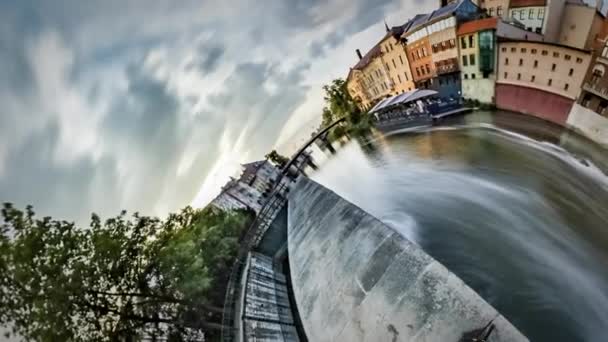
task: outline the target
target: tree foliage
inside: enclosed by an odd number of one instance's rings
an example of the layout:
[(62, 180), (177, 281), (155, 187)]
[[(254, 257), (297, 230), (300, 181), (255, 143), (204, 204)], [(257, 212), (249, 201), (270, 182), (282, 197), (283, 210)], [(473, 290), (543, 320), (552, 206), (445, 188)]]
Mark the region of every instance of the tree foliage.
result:
[(366, 114), (360, 110), (356, 103), (348, 91), (346, 82), (342, 79), (334, 79), (331, 83), (323, 86), (323, 89), (325, 93), (324, 98), (326, 106), (322, 110), (322, 122), (319, 131), (342, 117), (347, 119), (343, 125), (335, 127), (329, 135), (330, 140), (335, 140), (347, 134), (351, 134), (358, 135), (361, 131), (369, 129), (369, 121)]
[(218, 322), (221, 315), (224, 289), (230, 266), (236, 253), (239, 237), (251, 218), (249, 212), (225, 212), (215, 208), (196, 210), (188, 207), (164, 220), (134, 214), (131, 218), (124, 211), (118, 216), (102, 222), (98, 215), (92, 214), (90, 227), (81, 229), (71, 222), (36, 217), (31, 207), (21, 211), (6, 203), (2, 210), (2, 225), (0, 229), (0, 325), (11, 326), (14, 333), (29, 341), (121, 341), (138, 340), (145, 336), (175, 341), (212, 340), (221, 326)]
[(276, 165), (282, 168), (289, 162), (289, 158), (286, 157), (280, 154), (275, 150), (272, 150), (272, 151), (265, 156), (265, 157)]

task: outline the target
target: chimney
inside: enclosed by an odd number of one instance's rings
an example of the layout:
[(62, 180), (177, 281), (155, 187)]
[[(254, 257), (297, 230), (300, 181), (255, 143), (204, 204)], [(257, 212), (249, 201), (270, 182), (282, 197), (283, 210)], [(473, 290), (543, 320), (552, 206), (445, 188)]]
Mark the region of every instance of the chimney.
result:
[(360, 60), (362, 59), (362, 55), (359, 49), (356, 49), (356, 51), (357, 55)]

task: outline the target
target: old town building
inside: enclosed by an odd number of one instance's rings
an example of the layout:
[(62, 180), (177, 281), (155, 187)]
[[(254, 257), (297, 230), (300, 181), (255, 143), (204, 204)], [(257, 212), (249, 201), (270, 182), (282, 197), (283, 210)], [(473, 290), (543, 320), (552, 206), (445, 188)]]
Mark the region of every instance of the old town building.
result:
[(498, 39), (505, 38), (524, 40), (542, 41), (542, 35), (529, 32), (516, 23), (508, 22), (497, 17), (492, 17), (462, 23), (458, 29), (459, 59), (461, 74), (462, 94), (464, 98), (490, 104), (495, 102), (495, 88), (498, 53)]
[(357, 49), (359, 60), (349, 73), (347, 80), (347, 88), (351, 96), (359, 103), (360, 107), (364, 109), (371, 108), (374, 104), (392, 93), (394, 88), (394, 84), (392, 84), (385, 66), (381, 58), (382, 52), (379, 42), (370, 50), (363, 57)]
[(493, 16), (500, 17), (504, 19), (509, 18), (509, 0), (478, 0), (477, 5), (486, 12), (489, 16)]
[(496, 105), (500, 108), (531, 114), (564, 125), (573, 104), (577, 98), (587, 69), (591, 59), (591, 54), (587, 51), (557, 44), (525, 41), (509, 40), (499, 43), (499, 53), (498, 74), (496, 86)]
[(604, 16), (596, 7), (588, 5), (581, 0), (569, 0), (566, 4), (562, 19), (560, 23), (561, 28), (558, 43), (564, 45), (582, 49), (591, 49), (594, 43), (598, 38), (601, 31), (604, 25)]
[(411, 74), (409, 62), (405, 46), (405, 41), (401, 41), (401, 35), (409, 23), (404, 24), (406, 25), (395, 27), (390, 29), (386, 25), (386, 33), (384, 37), (379, 43), (382, 51), (381, 58), (383, 62), (392, 86), (391, 89), (391, 95), (394, 95), (415, 89), (414, 79)]
[(403, 36), (407, 41), (407, 50), (414, 79), (418, 88), (427, 88), (437, 90), (443, 98), (460, 96), (460, 82), (458, 58), (458, 50), (456, 42), (456, 30), (459, 23), (477, 18), (480, 14), (480, 10), (471, 0), (460, 0), (449, 3), (429, 14), (419, 15), (414, 18), (411, 25), (404, 32)]

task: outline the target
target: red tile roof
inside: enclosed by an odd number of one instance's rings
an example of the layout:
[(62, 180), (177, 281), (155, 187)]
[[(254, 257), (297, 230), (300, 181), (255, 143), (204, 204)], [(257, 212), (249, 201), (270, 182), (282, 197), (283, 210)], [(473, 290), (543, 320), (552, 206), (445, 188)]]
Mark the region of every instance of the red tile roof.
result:
[(484, 30), (492, 29), (496, 29), (498, 20), (497, 16), (489, 18), (482, 19), (466, 22), (459, 26), (457, 31), (457, 35), (461, 35), (468, 34)]
[(546, 6), (546, 0), (511, 0), (509, 6), (509, 8), (530, 7), (535, 6)]

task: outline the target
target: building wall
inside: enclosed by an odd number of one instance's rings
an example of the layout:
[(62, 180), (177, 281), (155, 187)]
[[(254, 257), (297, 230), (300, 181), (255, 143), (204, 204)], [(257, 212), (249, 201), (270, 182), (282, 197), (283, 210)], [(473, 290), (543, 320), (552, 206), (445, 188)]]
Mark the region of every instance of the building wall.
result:
[(365, 89), (362, 84), (362, 75), (361, 71), (357, 70), (351, 70), (351, 71), (347, 80), (347, 88), (350, 95), (361, 107), (365, 108), (369, 103), (371, 101)]
[(586, 6), (578, 4), (573, 4), (567, 3), (562, 20), (561, 29), (558, 43), (581, 49), (590, 49), (595, 39), (602, 28), (603, 18), (597, 12), (595, 7)]
[(462, 96), (467, 99), (477, 100), (483, 103), (490, 104), (495, 103), (495, 80), (490, 78), (486, 79), (482, 78), (472, 79), (462, 80)]
[(411, 73), (413, 76), (415, 82), (419, 82), (427, 80), (431, 78), (435, 75), (435, 69), (432, 57), (432, 48), (427, 36), (426, 36), (412, 43), (408, 43), (406, 49), (410, 63)]
[(568, 117), (567, 121), (567, 125), (574, 130), (579, 132), (598, 143), (608, 148), (608, 117), (602, 116), (593, 111), (578, 104), (574, 104)]
[(541, 90), (519, 85), (497, 83), (495, 87), (497, 108), (531, 115), (565, 126), (570, 111), (574, 102), (573, 100), (559, 95)]
[[(478, 32), (458, 36), (459, 54), (459, 62), (461, 73), (461, 79), (464, 80), (481, 78), (481, 74), (479, 70), (479, 60), (478, 37)], [(471, 56), (472, 56), (474, 63), (471, 63)]]
[(488, 14), (492, 16), (498, 16), (506, 19), (509, 15), (509, 0), (480, 0), (477, 4), (480, 8), (485, 9)]
[(561, 29), (561, 23), (563, 16), (565, 8), (566, 0), (548, 0), (546, 5), (544, 26), (542, 31), (545, 36), (545, 40), (548, 42), (558, 42), (559, 36)]
[(367, 90), (370, 104), (371, 105), (383, 98), (391, 94), (391, 87), (390, 80), (385, 69), (385, 66), (380, 56), (374, 58), (372, 62), (362, 69), (365, 86)]
[(391, 81), (394, 85), (391, 94), (394, 95), (415, 89), (415, 85), (411, 74), (410, 67), (405, 46), (399, 43), (394, 37), (390, 36), (381, 43), (382, 55), (382, 59)]
[(526, 40), (533, 41), (543, 41), (544, 37), (540, 34), (535, 33), (527, 31), (513, 25), (500, 21), (497, 23), (496, 34), (497, 37), (504, 37), (512, 39)]
[(528, 6), (530, 7), (525, 7), (509, 8), (509, 16), (525, 25), (526, 30), (537, 33), (544, 33), (543, 29), (546, 15), (546, 6)]
[(588, 52), (561, 46), (532, 42), (500, 42), (499, 47), (499, 58), (497, 83), (509, 84), (538, 89), (574, 100), (578, 95), (591, 58)]

